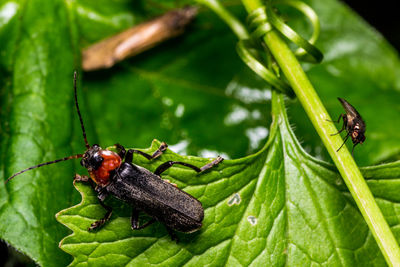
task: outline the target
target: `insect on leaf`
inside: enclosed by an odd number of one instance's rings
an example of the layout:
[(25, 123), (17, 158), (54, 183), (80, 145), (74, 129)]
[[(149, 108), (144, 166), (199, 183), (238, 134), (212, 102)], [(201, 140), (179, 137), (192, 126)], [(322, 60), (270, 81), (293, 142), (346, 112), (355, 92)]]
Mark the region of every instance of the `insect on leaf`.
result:
[[(62, 249), (75, 257), (72, 266), (91, 264), (107, 266), (134, 266), (138, 264), (181, 265), (197, 266), (212, 262), (218, 265), (259, 265), (278, 266), (286, 264), (290, 266), (300, 265), (309, 265), (313, 262), (319, 262), (331, 265), (341, 264), (347, 266), (370, 264), (384, 264), (384, 260), (375, 241), (371, 237), (367, 226), (348, 192), (339, 174), (334, 171), (334, 167), (311, 158), (302, 149), (289, 126), (282, 96), (273, 96), (273, 112), (275, 119), (268, 143), (261, 151), (251, 156), (235, 160), (226, 160), (218, 166), (218, 171), (212, 170), (208, 173), (196, 175), (189, 169), (182, 167), (173, 167), (163, 176), (201, 201), (205, 210), (205, 218), (201, 230), (191, 234), (179, 234), (180, 240), (178, 244), (171, 240), (165, 228), (159, 222), (140, 231), (134, 231), (130, 229), (129, 213), (123, 208), (113, 216), (107, 225), (96, 233), (90, 233), (86, 230), (90, 223), (102, 216), (105, 212), (97, 202), (96, 195), (88, 185), (76, 184), (83, 197), (82, 203), (59, 213), (57, 219), (72, 230), (73, 234), (65, 238), (60, 244)], [(400, 189), (400, 183), (394, 183), (386, 178), (400, 177), (399, 167), (394, 173), (387, 172), (388, 165), (364, 170), (372, 189), (379, 197), (382, 188), (391, 183), (393, 192)], [(162, 162), (169, 160), (176, 160), (188, 162), (200, 166), (208, 160), (200, 158), (180, 156), (168, 150), (156, 161), (149, 163), (137, 157), (133, 161), (153, 171)], [(389, 204), (395, 208), (400, 206), (398, 196), (389, 194), (387, 200), (377, 202), (384, 207)], [(147, 152), (153, 152), (160, 143), (155, 141)], [(397, 216), (386, 208), (386, 216)]]

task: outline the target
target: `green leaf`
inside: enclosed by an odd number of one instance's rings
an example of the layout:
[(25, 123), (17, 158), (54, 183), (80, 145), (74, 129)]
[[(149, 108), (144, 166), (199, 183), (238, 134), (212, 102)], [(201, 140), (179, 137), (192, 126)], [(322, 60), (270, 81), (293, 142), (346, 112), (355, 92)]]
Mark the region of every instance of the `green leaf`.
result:
[[(72, 153), (70, 143), (72, 122), (71, 113), (72, 98), (71, 89), (71, 80), (76, 54), (76, 41), (72, 34), (74, 27), (68, 23), (69, 13), (64, 1), (36, 1), (2, 1), (0, 5), (0, 33), (1, 53), (0, 76), (1, 82), (1, 177), (7, 177), (17, 170)], [(58, 241), (67, 234), (67, 230), (56, 222), (54, 215), (57, 211), (71, 204), (71, 197), (74, 193), (70, 185), (72, 172), (71, 164), (67, 163), (56, 169), (44, 168), (32, 173), (25, 179), (19, 179), (5, 187), (2, 182), (0, 186), (0, 237), (42, 265), (53, 265), (55, 258), (61, 266), (70, 262), (70, 257), (57, 248)]]
[[(196, 175), (194, 172), (183, 167), (174, 167), (163, 177), (173, 182), (200, 200), (205, 210), (205, 218), (201, 230), (192, 234), (179, 234), (180, 240), (178, 244), (171, 240), (163, 226), (158, 223), (143, 230), (137, 231), (130, 230), (129, 209), (119, 209), (112, 217), (110, 222), (96, 233), (89, 233), (87, 229), (93, 221), (101, 218), (105, 211), (99, 204), (95, 192), (87, 185), (79, 184), (75, 185), (83, 197), (82, 203), (59, 213), (57, 219), (72, 230), (73, 234), (67, 237), (60, 243), (62, 249), (74, 256), (73, 266), (99, 265), (104, 266), (132, 266), (153, 264), (163, 266), (200, 266), (206, 264), (234, 266), (233, 265), (275, 266), (287, 264), (291, 266), (306, 266), (314, 264), (353, 266), (383, 266), (385, 262), (363, 219), (339, 175), (335, 172), (332, 166), (316, 160), (307, 155), (296, 140), (288, 121), (282, 97), (278, 96), (273, 101), (273, 114), (276, 119), (272, 129), (269, 142), (260, 152), (248, 157), (235, 160), (226, 160), (208, 173)], [(391, 225), (396, 226), (399, 216), (396, 211), (399, 207), (399, 198), (397, 193), (400, 188), (400, 163), (364, 169), (364, 173)], [(150, 163), (137, 155), (134, 162), (153, 171), (162, 162), (169, 160), (183, 161), (199, 166), (206, 163), (205, 159), (177, 155), (169, 150), (160, 159)], [(158, 147), (160, 142), (153, 142), (152, 147), (144, 151), (153, 153)], [(393, 228), (398, 237), (400, 233)]]

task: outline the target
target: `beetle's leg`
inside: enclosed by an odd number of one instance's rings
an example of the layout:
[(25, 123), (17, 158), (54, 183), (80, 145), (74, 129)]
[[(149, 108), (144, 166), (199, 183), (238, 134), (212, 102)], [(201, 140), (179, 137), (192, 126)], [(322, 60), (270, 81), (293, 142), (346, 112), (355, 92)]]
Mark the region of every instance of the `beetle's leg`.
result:
[(133, 207), (132, 209), (131, 218), (131, 228), (134, 230), (139, 228), (139, 210)]
[(168, 145), (164, 142), (162, 142), (159, 148), (152, 154), (151, 159), (157, 158), (158, 157), (167, 149)]
[(143, 229), (152, 224), (157, 221), (156, 220), (156, 219), (153, 218), (149, 220), (149, 221), (135, 229), (136, 230), (138, 230)]
[(187, 163), (176, 161), (168, 161), (162, 164), (156, 169), (154, 173), (157, 175), (159, 175), (175, 164), (177, 164), (185, 166), (190, 168), (196, 171), (197, 172), (202, 172), (209, 169), (223, 161), (223, 158), (219, 156), (217, 158), (212, 161), (212, 162), (207, 164), (200, 168), (197, 167), (193, 165)]
[(138, 230), (143, 229), (155, 222), (156, 220), (153, 218), (141, 226), (139, 224), (139, 212), (141, 211), (133, 207), (132, 209), (131, 222), (131, 226), (132, 230)]
[(88, 176), (84, 175), (82, 176), (78, 174), (75, 174), (73, 181), (74, 185), (76, 181), (77, 182), (82, 182), (89, 183), (92, 188), (95, 189), (96, 186), (93, 180)]
[[(88, 231), (92, 231), (104, 225), (110, 218), (112, 214), (112, 207), (111, 207), (107, 205), (98, 197), (99, 202), (103, 208), (107, 211), (103, 218), (99, 220), (98, 220), (91, 224), (91, 225), (88, 229)], [(103, 192), (102, 198), (105, 197)]]
[(100, 202), (104, 202), (106, 198), (109, 194), (107, 190), (104, 188), (97, 185), (95, 185), (94, 187), (95, 191), (99, 194), (97, 196)]
[(201, 172), (202, 172), (211, 168), (214, 166), (218, 165), (218, 164), (224, 160), (222, 157), (218, 156), (217, 158), (212, 161), (212, 162), (205, 165), (200, 168)]
[(197, 172), (201, 172), (201, 169), (193, 165), (187, 163), (175, 161), (168, 161), (162, 164), (155, 170), (154, 174), (158, 175), (158, 176), (169, 168), (176, 164), (182, 165), (190, 168), (196, 171)]
[(121, 144), (117, 143), (114, 145), (118, 152), (118, 155), (123, 159), (125, 157), (126, 153), (126, 149)]
[(92, 180), (87, 176), (82, 176), (78, 174), (76, 174), (74, 178), (74, 182), (89, 182), (90, 184), (95, 190), (98, 194), (98, 198), (99, 202), (103, 208), (107, 211), (103, 218), (92, 223), (88, 230), (89, 231), (95, 230), (95, 229), (100, 227), (106, 223), (110, 218), (112, 213), (112, 207), (111, 207), (107, 205), (103, 202), (106, 197), (107, 197), (108, 193), (106, 190), (100, 188), (95, 186)]
[[(346, 142), (350, 135), (348, 134), (347, 134), (343, 143), (337, 150), (336, 152), (338, 152), (343, 146)], [(354, 150), (354, 147), (353, 148)]]
[(174, 230), (168, 227), (165, 228), (167, 229), (169, 236), (170, 236), (172, 241), (173, 241), (175, 240), (177, 244), (179, 241), (178, 236), (176, 234)]
[(73, 181), (76, 182), (89, 182), (90, 180), (88, 176), (84, 175), (82, 176), (78, 174), (75, 174)]
[(141, 151), (133, 149), (129, 149), (127, 153), (126, 152), (125, 161), (128, 162), (132, 162), (133, 158), (133, 153), (136, 153), (141, 155), (150, 160), (154, 159), (158, 157), (167, 149), (168, 145), (164, 142), (162, 142), (159, 148), (151, 155)]

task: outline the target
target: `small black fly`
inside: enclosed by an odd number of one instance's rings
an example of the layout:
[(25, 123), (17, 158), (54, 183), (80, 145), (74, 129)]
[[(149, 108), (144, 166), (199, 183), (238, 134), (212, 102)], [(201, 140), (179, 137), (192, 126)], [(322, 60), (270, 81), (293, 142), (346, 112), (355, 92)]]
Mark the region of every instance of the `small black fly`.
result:
[(341, 149), (349, 137), (350, 135), (353, 143), (352, 156), (353, 154), (354, 148), (358, 143), (362, 144), (366, 138), (364, 134), (366, 130), (366, 126), (361, 116), (357, 111), (352, 105), (342, 98), (338, 98), (346, 112), (346, 114), (340, 114), (338, 120), (333, 122), (339, 123), (341, 118), (343, 119), (343, 125), (341, 129), (336, 133), (331, 135), (335, 135), (340, 133), (344, 130), (348, 131), (344, 141), (344, 143), (338, 148), (337, 152)]

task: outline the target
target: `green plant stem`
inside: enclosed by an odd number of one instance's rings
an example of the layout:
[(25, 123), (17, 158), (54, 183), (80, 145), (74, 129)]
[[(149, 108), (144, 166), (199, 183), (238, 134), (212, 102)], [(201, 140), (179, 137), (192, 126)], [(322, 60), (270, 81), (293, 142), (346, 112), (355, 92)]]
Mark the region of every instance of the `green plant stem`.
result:
[(240, 21), (224, 8), (219, 1), (215, 0), (197, 0), (197, 2), (202, 4), (208, 7), (216, 13), (232, 30), (240, 40), (248, 39), (249, 37), (247, 30)]
[[(382, 252), (387, 262), (391, 266), (400, 266), (400, 250), (396, 240), (393, 235), (376, 202), (351, 154), (345, 146), (338, 152), (336, 150), (343, 142), (342, 138), (338, 135), (330, 135), (337, 132), (335, 125), (331, 122), (326, 121), (331, 119), (297, 59), (287, 45), (273, 29), (264, 36), (264, 40), (289, 82), (323, 142), (359, 208)], [(258, 0), (241, 0), (249, 13), (262, 6), (262, 2)]]

